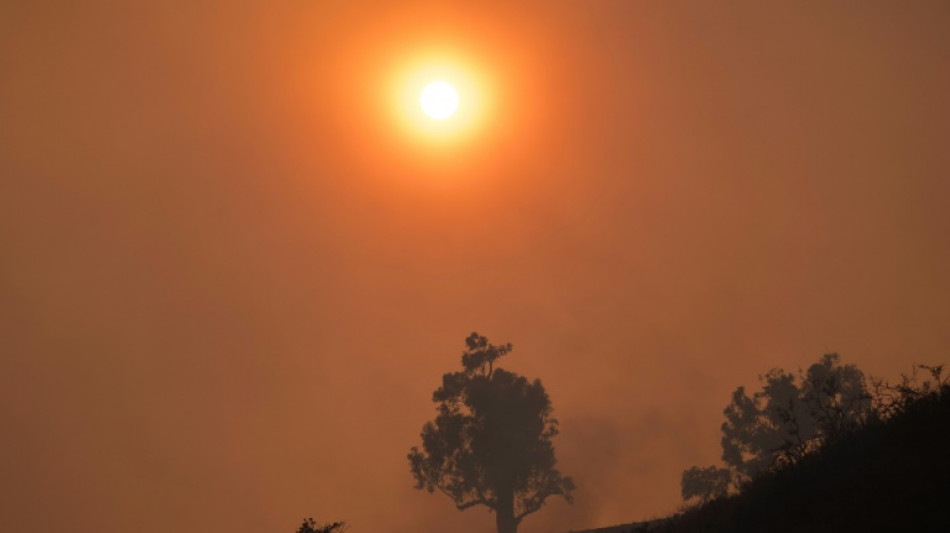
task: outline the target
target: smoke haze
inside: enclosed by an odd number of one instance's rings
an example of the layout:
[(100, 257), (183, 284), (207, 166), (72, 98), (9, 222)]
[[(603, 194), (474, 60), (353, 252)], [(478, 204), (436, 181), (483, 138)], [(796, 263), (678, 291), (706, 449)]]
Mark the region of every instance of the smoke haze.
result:
[[(849, 2), (788, 5), (618, 2), (507, 4), (293, 2), (256, 7), (235, 2), (50, 4), (13, 1), (0, 6), (0, 443), (0, 530), (27, 532), (66, 526), (73, 531), (290, 532), (305, 516), (349, 522), (353, 531), (490, 531), (494, 520), (478, 508), (459, 513), (445, 496), (415, 490), (405, 456), (434, 412), (431, 396), (443, 373), (458, 370), (464, 338), (473, 330), (515, 348), (501, 366), (544, 383), (561, 426), (555, 441), (560, 470), (576, 480), (575, 506), (555, 501), (522, 523), (523, 533), (592, 528), (664, 515), (677, 507), (682, 469), (719, 462), (719, 425), (731, 391), (772, 367), (803, 368), (831, 350), (872, 375), (895, 377), (916, 362), (944, 362), (950, 342), (950, 210), (949, 5), (943, 2)], [(446, 45), (472, 58), (496, 87), (497, 110), (478, 138), (441, 152), (406, 140), (378, 104), (382, 78), (404, 52)]]

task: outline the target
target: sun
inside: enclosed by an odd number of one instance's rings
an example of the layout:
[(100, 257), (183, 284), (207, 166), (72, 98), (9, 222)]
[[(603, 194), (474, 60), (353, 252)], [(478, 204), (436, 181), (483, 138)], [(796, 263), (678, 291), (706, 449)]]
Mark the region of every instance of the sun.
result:
[(433, 81), (424, 88), (419, 97), (419, 103), (424, 113), (431, 118), (437, 120), (444, 120), (455, 114), (459, 104), (459, 95), (455, 88), (450, 84), (444, 81)]
[(436, 147), (443, 148), (473, 146), (494, 116), (495, 103), (493, 78), (484, 64), (476, 62), (466, 56), (441, 50), (435, 52), (423, 50), (394, 59), (385, 76), (386, 81), (380, 84), (380, 101), (396, 120), (393, 124), (401, 131), (403, 139), (431, 148)]

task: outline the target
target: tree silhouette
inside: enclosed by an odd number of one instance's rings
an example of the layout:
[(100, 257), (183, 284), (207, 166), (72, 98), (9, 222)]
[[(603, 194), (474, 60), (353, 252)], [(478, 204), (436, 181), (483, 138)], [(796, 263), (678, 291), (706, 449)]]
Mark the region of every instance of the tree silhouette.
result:
[(451, 498), (460, 511), (482, 504), (496, 514), (497, 533), (514, 533), (524, 517), (539, 510), (549, 496), (560, 496), (572, 503), (573, 480), (557, 471), (551, 439), (558, 433), (557, 420), (551, 416), (552, 405), (539, 379), (530, 382), (524, 377), (495, 367), (496, 361), (513, 349), (511, 344), (497, 346), (490, 344), (486, 338), (474, 332), (465, 340), (467, 349), (462, 356), (463, 371), (443, 374), (443, 383), (433, 394), (433, 402), (438, 403), (436, 419), (424, 425), (421, 435), (423, 448), (413, 447), (408, 457), (417, 488), (433, 492), (437, 489)]

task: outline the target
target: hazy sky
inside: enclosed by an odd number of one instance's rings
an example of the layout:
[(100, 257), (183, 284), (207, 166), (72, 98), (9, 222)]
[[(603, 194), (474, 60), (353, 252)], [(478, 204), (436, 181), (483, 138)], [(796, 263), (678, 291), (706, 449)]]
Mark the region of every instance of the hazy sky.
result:
[[(833, 350), (871, 374), (894, 378), (916, 362), (947, 362), (950, 345), (950, 5), (946, 2), (574, 2), (512, 3), (224, 2), (0, 2), (0, 522), (2, 531), (145, 532), (292, 532), (305, 516), (350, 522), (353, 532), (488, 532), (495, 522), (483, 509), (458, 512), (446, 496), (415, 491), (405, 456), (434, 412), (431, 396), (443, 373), (458, 370), (464, 339), (472, 330), (515, 346), (503, 367), (544, 381), (563, 431), (555, 440), (560, 469), (577, 481), (576, 505), (553, 502), (521, 525), (524, 533), (553, 533), (665, 515), (678, 505), (681, 470), (718, 461), (722, 411), (732, 390), (774, 366), (796, 369)], [(414, 53), (444, 49), (460, 55), (493, 89), (495, 106), (475, 135), (449, 146), (422, 142), (401, 127), (383, 102), (390, 72)]]

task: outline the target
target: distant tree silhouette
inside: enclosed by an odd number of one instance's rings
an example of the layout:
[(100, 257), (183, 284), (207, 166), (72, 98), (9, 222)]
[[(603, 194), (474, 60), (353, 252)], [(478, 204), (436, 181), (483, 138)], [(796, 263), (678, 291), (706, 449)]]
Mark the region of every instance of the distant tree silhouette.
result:
[(741, 385), (733, 393), (731, 403), (723, 410), (727, 420), (722, 425), (722, 457), (727, 469), (693, 467), (683, 473), (682, 487), (684, 500), (696, 497), (703, 501), (721, 494), (719, 483), (728, 472), (730, 485), (734, 487), (778, 466), (794, 463), (823, 445), (857, 429), (872, 412), (872, 398), (867, 389), (863, 373), (854, 365), (842, 365), (838, 354), (825, 355), (805, 372), (799, 371), (799, 378), (776, 367), (760, 377), (762, 390), (749, 396)]
[(722, 424), (722, 460), (735, 472), (737, 481), (747, 479), (781, 461), (790, 462), (807, 452), (815, 434), (815, 427), (801, 398), (801, 392), (794, 380), (794, 376), (774, 368), (762, 377), (763, 390), (749, 397), (741, 385), (734, 391), (731, 402), (724, 411), (726, 422)]
[(749, 397), (741, 386), (733, 394), (733, 400), (724, 412), (727, 419), (722, 426), (723, 460), (742, 480), (780, 464), (793, 463), (809, 452), (859, 426), (871, 409), (871, 397), (867, 390), (863, 373), (854, 365), (842, 365), (838, 353), (825, 355), (805, 372), (799, 372), (800, 386), (794, 376), (779, 369), (773, 369), (761, 378), (763, 390)]
[(816, 437), (821, 445), (854, 431), (865, 421), (872, 407), (872, 397), (868, 391), (864, 374), (854, 364), (842, 365), (838, 354), (825, 354), (820, 361), (810, 366), (802, 378), (801, 395), (809, 415), (816, 427)]
[(312, 518), (306, 518), (296, 533), (343, 533), (346, 529), (345, 522), (337, 522), (320, 525)]
[(460, 511), (482, 504), (496, 514), (497, 533), (514, 533), (524, 517), (539, 510), (549, 496), (560, 496), (572, 503), (573, 480), (557, 471), (552, 439), (558, 432), (556, 419), (551, 416), (552, 406), (540, 380), (529, 381), (518, 375), (495, 367), (495, 363), (512, 349), (511, 344), (497, 346), (490, 344), (486, 338), (474, 332), (465, 340), (467, 348), (462, 355), (462, 371), (443, 375), (442, 386), (433, 392), (433, 402), (438, 403), (436, 419), (425, 424), (421, 434), (423, 448), (413, 447), (408, 455), (411, 471), (417, 482), (416, 488), (433, 492), (437, 489), (451, 498)]

